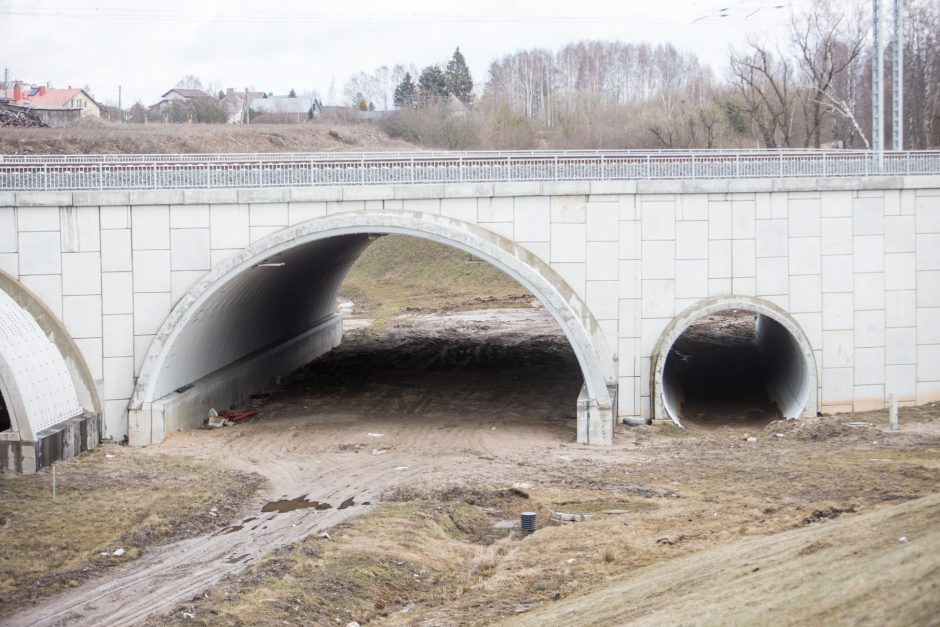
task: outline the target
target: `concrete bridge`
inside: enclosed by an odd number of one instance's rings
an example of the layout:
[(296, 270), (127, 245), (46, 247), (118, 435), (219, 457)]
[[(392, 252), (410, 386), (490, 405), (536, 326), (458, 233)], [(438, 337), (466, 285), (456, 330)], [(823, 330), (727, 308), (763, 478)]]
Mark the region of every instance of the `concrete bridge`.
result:
[(0, 427), (2, 464), (26, 471), (94, 445), (99, 437), (141, 445), (161, 442), (168, 431), (199, 426), (209, 407), (227, 407), (339, 344), (342, 334), (334, 300), (347, 270), (376, 235), (395, 233), (421, 237), (458, 248), (497, 266), (532, 292), (555, 318), (578, 357), (585, 383), (576, 405), (580, 443), (610, 444), (617, 419), (634, 422), (678, 417), (684, 392), (666, 362), (671, 345), (694, 321), (727, 308), (751, 311), (758, 316), (757, 341), (772, 364), (768, 392), (786, 417), (883, 407), (892, 392), (904, 405), (940, 400), (940, 153), (774, 152), (636, 152), (0, 157), (0, 387), (7, 415)]

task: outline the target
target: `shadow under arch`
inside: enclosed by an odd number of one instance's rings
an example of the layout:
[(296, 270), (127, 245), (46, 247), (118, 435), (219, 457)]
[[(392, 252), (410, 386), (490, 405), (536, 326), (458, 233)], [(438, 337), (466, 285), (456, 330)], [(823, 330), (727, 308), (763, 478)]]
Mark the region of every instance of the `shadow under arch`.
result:
[[(677, 390), (671, 389), (667, 367), (667, 358), (673, 345), (692, 324), (701, 319), (720, 312), (737, 309), (754, 313), (761, 317), (765, 317), (776, 323), (785, 332), (787, 336), (769, 338), (768, 342), (785, 346), (786, 354), (779, 356), (785, 360), (782, 373), (768, 392), (786, 419), (815, 416), (818, 409), (818, 377), (814, 352), (807, 335), (793, 317), (778, 305), (760, 298), (740, 295), (729, 295), (710, 298), (695, 303), (676, 316), (660, 335), (652, 355), (650, 380), (654, 420), (670, 420), (681, 426), (679, 418), (679, 407), (682, 399)], [(765, 325), (764, 329), (771, 329), (768, 333), (773, 333), (770, 325)], [(758, 335), (762, 331), (758, 324)]]
[[(226, 289), (259, 264), (280, 265), (275, 261), (306, 246), (317, 244), (338, 258), (329, 277), (322, 279), (321, 294), (312, 296), (322, 311), (332, 313), (337, 292), (347, 270), (366, 246), (370, 235), (397, 234), (420, 237), (462, 250), (492, 264), (525, 287), (545, 306), (564, 332), (578, 360), (584, 379), (584, 386), (578, 402), (578, 440), (584, 443), (607, 444), (612, 443), (614, 414), (610, 389), (616, 379), (614, 363), (599, 325), (586, 305), (566, 282), (546, 263), (524, 248), (480, 226), (436, 215), (417, 212), (368, 211), (337, 214), (312, 220), (279, 230), (254, 243), (208, 272), (176, 305), (162, 325), (143, 360), (130, 405), (130, 442), (141, 445), (162, 440), (162, 430), (148, 425), (148, 418), (141, 418), (155, 401), (183, 385), (190, 384), (226, 365), (218, 363), (214, 369), (191, 370), (185, 378), (172, 373), (167, 363), (184, 363), (177, 354), (177, 343), (188, 326), (213, 315), (213, 303), (229, 299), (227, 306), (259, 307), (242, 294), (226, 293)], [(248, 323), (243, 320), (233, 323), (233, 328), (244, 328)], [(254, 287), (255, 297), (264, 287)]]

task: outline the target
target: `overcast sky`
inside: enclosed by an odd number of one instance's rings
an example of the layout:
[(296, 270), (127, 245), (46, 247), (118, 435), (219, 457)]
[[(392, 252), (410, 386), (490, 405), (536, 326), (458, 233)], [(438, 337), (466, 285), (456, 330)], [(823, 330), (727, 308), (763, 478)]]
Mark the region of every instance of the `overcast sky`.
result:
[(118, 85), (122, 85), (124, 107), (138, 100), (151, 105), (183, 76), (191, 73), (205, 82), (240, 89), (250, 87), (282, 95), (292, 88), (299, 93), (316, 90), (326, 99), (333, 81), (338, 100), (350, 75), (397, 63), (424, 65), (445, 62), (459, 44), (480, 92), (491, 60), (520, 49), (542, 47), (554, 50), (569, 42), (587, 39), (658, 43), (667, 42), (696, 54), (722, 76), (730, 45), (741, 45), (747, 32), (779, 38), (792, 8), (807, 5), (812, 0), (470, 0), (369, 0), (326, 2), (297, 0), (0, 0), (0, 66), (10, 68), (11, 78), (61, 87), (89, 85), (98, 101), (117, 104)]

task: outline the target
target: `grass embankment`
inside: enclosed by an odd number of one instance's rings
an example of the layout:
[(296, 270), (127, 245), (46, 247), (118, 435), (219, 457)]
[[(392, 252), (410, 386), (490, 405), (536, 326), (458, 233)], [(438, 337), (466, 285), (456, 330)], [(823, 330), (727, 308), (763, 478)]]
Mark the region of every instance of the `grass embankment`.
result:
[(351, 269), (341, 288), (341, 295), (355, 303), (357, 313), (374, 319), (377, 328), (382, 328), (391, 319), (405, 312), (414, 313), (446, 310), (450, 311), (527, 306), (534, 298), (527, 290), (498, 269), (459, 250), (421, 238), (397, 235), (387, 235), (376, 240), (362, 255)]
[[(564, 461), (564, 449), (527, 473), (539, 480), (532, 488), (415, 487), (389, 495), (378, 509), (330, 531), (330, 538), (310, 537), (211, 589), (207, 596), (155, 621), (206, 624), (341, 624), (379, 620), (391, 624), (487, 624), (519, 616), (531, 624), (681, 624), (828, 623), (930, 624), (940, 612), (940, 495), (939, 405), (902, 410), (902, 432), (891, 434), (877, 428), (847, 426), (853, 418), (884, 425), (884, 412), (773, 423), (748, 443), (736, 429), (677, 431), (655, 427), (621, 432), (620, 437), (637, 441), (634, 448), (596, 460)], [(541, 529), (529, 538), (493, 526), (498, 521), (515, 520), (523, 510), (537, 511)], [(592, 515), (582, 523), (548, 523), (549, 510)]]
[[(52, 476), (49, 468), (28, 476), (0, 472), (0, 605), (6, 612), (27, 605), (100, 574), (117, 565), (138, 558), (148, 547), (206, 533), (231, 520), (261, 484), (260, 477), (236, 473), (205, 462), (160, 455), (151, 455), (114, 445), (104, 445), (79, 457), (57, 463), (57, 496), (52, 500)], [(112, 554), (122, 548), (123, 555)]]

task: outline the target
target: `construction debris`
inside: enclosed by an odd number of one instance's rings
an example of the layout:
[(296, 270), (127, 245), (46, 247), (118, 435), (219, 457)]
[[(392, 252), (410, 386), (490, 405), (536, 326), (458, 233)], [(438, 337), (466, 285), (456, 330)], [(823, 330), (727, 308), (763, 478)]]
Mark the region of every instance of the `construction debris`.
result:
[(44, 122), (35, 114), (24, 108), (15, 106), (0, 104), (0, 127), (16, 127), (39, 128), (50, 127)]

